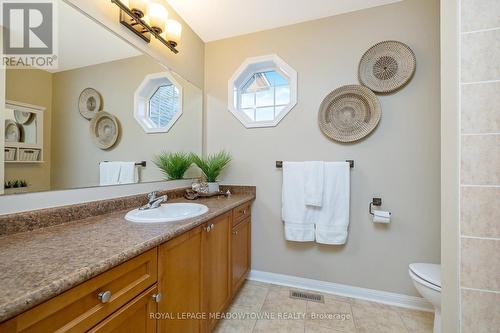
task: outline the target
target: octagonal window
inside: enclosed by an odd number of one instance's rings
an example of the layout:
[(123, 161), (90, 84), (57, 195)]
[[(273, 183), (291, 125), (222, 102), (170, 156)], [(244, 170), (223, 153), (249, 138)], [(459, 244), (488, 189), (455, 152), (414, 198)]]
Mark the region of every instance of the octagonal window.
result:
[(162, 73), (152, 74), (146, 77), (136, 91), (134, 98), (134, 117), (142, 127), (146, 133), (153, 133), (168, 132), (182, 114), (182, 88), (172, 76), (167, 72)]
[(179, 103), (178, 104), (179, 94), (178, 90), (173, 84), (161, 86), (155, 91), (149, 100), (149, 117), (153, 124), (155, 124), (158, 128), (165, 127), (168, 125), (178, 111)]
[(275, 55), (247, 59), (240, 67), (229, 81), (229, 110), (247, 127), (263, 127), (276, 126), (292, 108), (296, 105), (297, 97), (297, 73), (287, 64), (282, 59)]

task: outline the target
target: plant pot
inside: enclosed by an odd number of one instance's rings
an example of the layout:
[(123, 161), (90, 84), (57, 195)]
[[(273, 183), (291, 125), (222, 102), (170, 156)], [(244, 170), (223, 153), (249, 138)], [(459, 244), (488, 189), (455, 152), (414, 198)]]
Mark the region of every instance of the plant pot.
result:
[(217, 182), (208, 182), (208, 192), (211, 193), (215, 193), (220, 191), (219, 187), (219, 183)]

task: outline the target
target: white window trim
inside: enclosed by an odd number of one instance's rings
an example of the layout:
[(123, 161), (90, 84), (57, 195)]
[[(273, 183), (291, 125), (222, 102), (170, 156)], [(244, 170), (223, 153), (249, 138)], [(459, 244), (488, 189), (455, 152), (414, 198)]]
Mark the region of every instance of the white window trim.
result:
[[(183, 88), (173, 76), (168, 72), (159, 72), (161, 73), (148, 74), (139, 86), (134, 95), (134, 117), (147, 134), (154, 133), (164, 133), (168, 132), (181, 116), (183, 112)], [(179, 95), (178, 102), (179, 100), (179, 105), (178, 112), (174, 115), (169, 123), (164, 127), (157, 127), (149, 118), (149, 100), (159, 87), (165, 85), (165, 83), (155, 84), (151, 86), (150, 82), (158, 79), (166, 79), (178, 89)]]
[[(277, 126), (282, 119), (294, 108), (297, 103), (297, 72), (276, 54), (247, 58), (240, 66), (228, 81), (228, 110), (247, 128), (273, 127)], [(290, 94), (290, 102), (273, 121), (255, 121), (251, 119), (238, 108), (235, 105), (234, 87), (235, 87), (237, 81), (242, 82), (246, 82), (250, 77), (256, 73), (256, 70), (261, 71), (275, 70), (289, 78)], [(273, 62), (272, 66), (265, 66), (264, 64)], [(253, 66), (257, 69), (248, 69)]]

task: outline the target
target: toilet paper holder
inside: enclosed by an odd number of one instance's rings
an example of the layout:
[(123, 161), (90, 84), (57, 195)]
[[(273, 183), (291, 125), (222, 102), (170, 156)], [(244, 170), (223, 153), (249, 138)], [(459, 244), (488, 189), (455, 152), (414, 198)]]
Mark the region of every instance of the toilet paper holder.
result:
[(377, 206), (378, 207), (382, 205), (382, 199), (380, 198), (373, 198), (369, 205), (369, 213), (372, 215), (374, 215), (373, 210), (373, 206)]

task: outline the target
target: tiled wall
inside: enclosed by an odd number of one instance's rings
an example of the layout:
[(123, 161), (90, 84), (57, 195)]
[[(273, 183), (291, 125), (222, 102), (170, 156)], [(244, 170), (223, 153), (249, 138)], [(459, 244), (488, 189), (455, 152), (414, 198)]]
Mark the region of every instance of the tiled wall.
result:
[(462, 333), (499, 332), (500, 328), (500, 0), (461, 0), (461, 169), (460, 173), (461, 191), (461, 207), (460, 236), (461, 249), (460, 258), (461, 274), (460, 278), (461, 306), (461, 319)]

